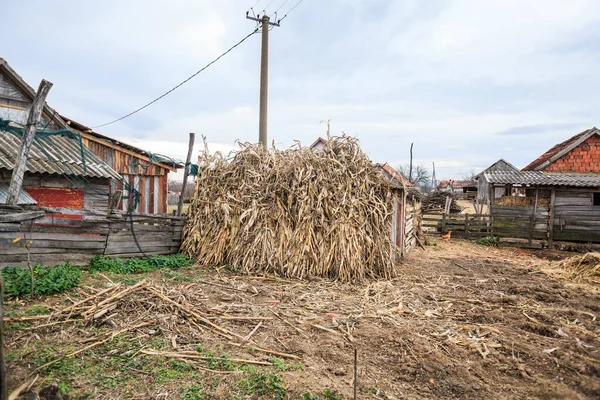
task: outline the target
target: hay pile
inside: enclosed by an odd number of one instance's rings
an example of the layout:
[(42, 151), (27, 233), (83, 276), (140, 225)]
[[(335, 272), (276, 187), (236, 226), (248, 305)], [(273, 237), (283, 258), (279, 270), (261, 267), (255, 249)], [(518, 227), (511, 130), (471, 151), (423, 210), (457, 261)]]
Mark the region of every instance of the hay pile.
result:
[(568, 279), (580, 280), (600, 277), (600, 252), (592, 252), (579, 256), (570, 257), (561, 263), (562, 268), (564, 269)]
[(267, 150), (255, 145), (245, 145), (229, 159), (220, 154), (210, 155), (206, 149), (200, 159), (197, 185), (184, 231), (181, 251), (205, 265), (230, 265), (246, 273), (273, 273), (281, 276), (302, 278), (323, 277), (347, 282), (360, 280), (366, 277), (391, 278), (393, 273), (391, 230), (392, 198), (389, 185), (380, 172), (362, 152), (355, 139), (343, 136), (331, 139), (319, 153), (298, 146), (287, 150)]

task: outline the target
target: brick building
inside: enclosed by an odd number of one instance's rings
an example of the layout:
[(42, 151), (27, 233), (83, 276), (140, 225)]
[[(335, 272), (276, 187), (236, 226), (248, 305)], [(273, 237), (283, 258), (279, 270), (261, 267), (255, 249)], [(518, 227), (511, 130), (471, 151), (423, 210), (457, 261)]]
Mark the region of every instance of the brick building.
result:
[(523, 171), (567, 172), (587, 173), (590, 172), (600, 172), (600, 130), (594, 127), (578, 134), (554, 146), (524, 168)]

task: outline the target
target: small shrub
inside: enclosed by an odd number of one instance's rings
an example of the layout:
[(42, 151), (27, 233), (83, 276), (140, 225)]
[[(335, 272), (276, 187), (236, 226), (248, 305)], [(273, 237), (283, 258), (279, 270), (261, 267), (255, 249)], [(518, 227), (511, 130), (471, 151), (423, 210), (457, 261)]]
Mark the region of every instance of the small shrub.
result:
[[(43, 268), (38, 265), (33, 266), (34, 282), (34, 289), (33, 293), (36, 295), (49, 295), (62, 292), (77, 286), (81, 277), (81, 271), (68, 262), (65, 264), (54, 267)], [(18, 297), (28, 295), (31, 291), (31, 279), (29, 270), (14, 266), (16, 267), (7, 267), (2, 270), (3, 277), (5, 282), (4, 294), (8, 297)]]
[(478, 239), (477, 242), (477, 244), (487, 246), (495, 246), (496, 242), (495, 237), (493, 236), (486, 236), (488, 237), (483, 237)]
[(186, 267), (191, 265), (192, 261), (188, 256), (181, 254), (176, 254), (172, 255), (155, 255), (148, 258), (132, 258), (124, 260), (119, 258), (112, 258), (100, 255), (93, 258), (90, 262), (89, 271), (94, 272), (103, 272), (107, 271), (119, 274), (129, 274), (151, 272), (160, 269), (176, 269)]
[(201, 400), (205, 399), (205, 396), (200, 385), (196, 384), (193, 385), (185, 387), (183, 387), (181, 391), (181, 398), (184, 400)]
[(252, 372), (247, 378), (238, 381), (238, 385), (245, 394), (257, 394), (261, 396), (269, 395), (273, 395), (276, 400), (284, 400), (286, 393), (286, 389), (280, 377), (276, 375), (268, 375), (256, 372)]

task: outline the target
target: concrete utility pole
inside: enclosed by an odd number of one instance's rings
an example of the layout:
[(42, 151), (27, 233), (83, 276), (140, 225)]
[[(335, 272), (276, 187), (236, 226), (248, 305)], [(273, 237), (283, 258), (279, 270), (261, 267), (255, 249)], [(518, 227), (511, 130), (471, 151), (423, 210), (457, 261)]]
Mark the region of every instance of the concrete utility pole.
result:
[(53, 84), (47, 80), (42, 80), (33, 101), (24, 130), (18, 157), (16, 158), (6, 199), (6, 204), (11, 205), (17, 205), (19, 194), (21, 190), (28, 154), (36, 134), (37, 130), (37, 124), (40, 118), (45, 104), (45, 100)]
[(188, 150), (185, 167), (184, 168), (184, 174), (181, 193), (178, 204), (176, 216), (181, 216), (182, 212), (184, 197), (185, 192), (187, 183), (187, 178), (189, 171), (190, 167), (190, 163), (194, 145), (195, 137), (195, 133), (189, 133), (189, 141)]
[(266, 13), (262, 16), (252, 17), (246, 12), (246, 18), (261, 23), (261, 61), (260, 84), (259, 111), (259, 143), (263, 145), (266, 149), (268, 137), (267, 131), (268, 125), (268, 86), (269, 42), (269, 30), (270, 26), (280, 26), (279, 22), (270, 22), (270, 18)]

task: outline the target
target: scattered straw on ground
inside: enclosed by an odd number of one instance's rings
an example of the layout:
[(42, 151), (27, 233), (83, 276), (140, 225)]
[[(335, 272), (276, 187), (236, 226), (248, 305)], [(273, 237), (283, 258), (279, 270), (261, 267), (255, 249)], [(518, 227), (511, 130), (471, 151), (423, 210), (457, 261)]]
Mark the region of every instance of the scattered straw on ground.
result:
[(574, 256), (563, 261), (561, 265), (565, 272), (567, 279), (582, 280), (600, 277), (600, 252), (591, 252), (583, 255)]
[(205, 265), (231, 265), (247, 273), (273, 273), (280, 276), (301, 278), (322, 277), (348, 282), (361, 280), (367, 277), (389, 278), (393, 276), (391, 229), (392, 200), (389, 186), (378, 170), (360, 149), (356, 139), (345, 137), (332, 138), (318, 154), (310, 149), (298, 147), (281, 151), (276, 149), (267, 150), (255, 145), (245, 145), (229, 159), (218, 153), (211, 155), (207, 151), (201, 156), (195, 196), (190, 206), (188, 222), (183, 232), (182, 251)]

